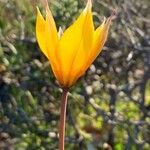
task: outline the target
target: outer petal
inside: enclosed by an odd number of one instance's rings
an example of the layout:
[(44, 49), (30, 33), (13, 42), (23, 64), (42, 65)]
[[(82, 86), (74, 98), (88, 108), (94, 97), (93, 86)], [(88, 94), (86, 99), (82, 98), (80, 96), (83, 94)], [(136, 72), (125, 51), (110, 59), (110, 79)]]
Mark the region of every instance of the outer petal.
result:
[(54, 19), (53, 18), (52, 14), (48, 6), (48, 3), (46, 6), (46, 14), (45, 31), (45, 38), (44, 36), (46, 43), (46, 47), (48, 55), (49, 60), (53, 71), (60, 85), (63, 85), (62, 76), (60, 70), (60, 65), (58, 61), (57, 55), (58, 45), (58, 35), (57, 30)]
[(89, 67), (93, 62), (102, 50), (103, 47), (106, 41), (109, 29), (113, 15), (111, 16), (106, 20), (105, 18), (102, 24), (98, 27), (94, 33), (94, 39), (92, 49), (89, 54), (85, 63), (82, 68), (78, 74), (74, 79), (74, 81), (72, 81), (72, 84), (74, 84), (79, 77), (82, 76)]
[(65, 32), (61, 39), (60, 38), (59, 51), (60, 63), (61, 63), (63, 78), (65, 86), (71, 86), (72, 83), (71, 83), (74, 77), (81, 68), (85, 62), (89, 52), (92, 46), (93, 40), (94, 29), (92, 17), (91, 6), (91, 1), (89, 0), (86, 7), (79, 17), (74, 23), (74, 24), (69, 27)]
[(36, 35), (38, 43), (40, 48), (47, 58), (48, 58), (47, 49), (46, 48), (45, 37), (44, 39), (45, 35), (45, 21), (39, 10), (38, 6), (37, 8), (37, 12), (36, 25)]
[(48, 51), (49, 58), (51, 59), (51, 55), (53, 56), (56, 52), (56, 48), (58, 44), (58, 35), (57, 30), (54, 19), (53, 18), (53, 17), (49, 8), (47, 4), (46, 9), (46, 15), (45, 30), (45, 37), (42, 38), (45, 38)]
[(111, 22), (113, 16), (109, 17), (105, 22), (105, 19), (101, 26), (97, 28), (94, 34), (94, 40), (92, 50), (89, 56), (88, 61), (85, 68), (87, 69), (93, 62), (102, 50), (103, 47), (107, 39), (107, 37), (109, 29)]
[(60, 84), (62, 84), (61, 75), (60, 77), (61, 71), (60, 73), (59, 65), (57, 59), (56, 53), (58, 42), (58, 38), (56, 26), (52, 15), (50, 9), (49, 9), (47, 1), (46, 2), (46, 7), (45, 5), (46, 13), (46, 20), (44, 20), (44, 19), (40, 12), (38, 8), (37, 9), (36, 29), (36, 35), (38, 43), (40, 47), (40, 48), (47, 58), (48, 58), (51, 65), (53, 71), (56, 77)]

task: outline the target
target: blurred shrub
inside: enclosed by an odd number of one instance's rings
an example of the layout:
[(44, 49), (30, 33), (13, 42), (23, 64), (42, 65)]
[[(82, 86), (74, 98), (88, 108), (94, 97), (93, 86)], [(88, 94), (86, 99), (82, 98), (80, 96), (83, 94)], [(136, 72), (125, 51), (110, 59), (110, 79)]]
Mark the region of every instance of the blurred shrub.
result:
[[(107, 0), (104, 1), (96, 0), (93, 3), (94, 18), (96, 27), (101, 22), (104, 16), (109, 16), (111, 11), (116, 8), (118, 12), (117, 17), (114, 21), (111, 29), (108, 41), (101, 54), (87, 72), (85, 76), (72, 88), (70, 92), (67, 116), (67, 130), (66, 145), (68, 150), (72, 149), (77, 150), (114, 149), (119, 150), (123, 149), (128, 150), (141, 149), (150, 150), (150, 140), (149, 136), (150, 132), (150, 91), (150, 20), (150, 5), (149, 0), (113, 0), (115, 1)], [(30, 1), (6, 0), (0, 0), (0, 149), (33, 150), (53, 150), (58, 148), (58, 126), (61, 89), (60, 90), (47, 61), (39, 49), (35, 39), (35, 2), (43, 10), (42, 6), (34, 0)], [(81, 10), (84, 6), (84, 1), (64, 0), (60, 1), (52, 1), (50, 6), (54, 15), (58, 27), (60, 26), (64, 29), (69, 26), (78, 15)]]

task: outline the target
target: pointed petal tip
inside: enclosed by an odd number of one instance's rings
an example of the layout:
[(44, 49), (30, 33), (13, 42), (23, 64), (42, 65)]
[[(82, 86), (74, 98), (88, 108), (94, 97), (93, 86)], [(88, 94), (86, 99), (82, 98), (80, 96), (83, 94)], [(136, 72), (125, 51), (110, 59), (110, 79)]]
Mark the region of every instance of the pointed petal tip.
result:
[(36, 8), (37, 14), (40, 13), (39, 7), (37, 5)]
[(37, 18), (40, 17), (43, 21), (46, 20), (42, 17), (44, 16), (42, 15), (40, 10), (38, 6), (36, 6), (36, 10)]
[(50, 11), (49, 10), (48, 0), (40, 0), (42, 4), (46, 11)]
[(112, 20), (116, 17), (117, 13), (117, 10), (115, 9), (113, 9), (109, 18), (108, 19)]
[(113, 10), (110, 17), (113, 19), (115, 16), (116, 18), (117, 12), (117, 11), (118, 10), (114, 9)]
[(47, 0), (41, 0), (41, 2), (45, 8), (46, 6), (47, 8), (48, 2)]
[(86, 6), (85, 11), (90, 10), (91, 10), (92, 6), (92, 1), (90, 0), (88, 0)]
[(46, 18), (48, 18), (48, 16), (52, 16), (51, 17), (53, 16), (48, 4), (47, 0), (46, 1), (45, 10), (46, 14)]
[(112, 20), (116, 18), (117, 11), (115, 10), (117, 9), (113, 9), (112, 13), (111, 14), (109, 18), (108, 16), (108, 19), (104, 22), (108, 25), (110, 25)]
[(88, 3), (90, 5), (92, 5), (92, 0), (88, 0), (87, 4)]

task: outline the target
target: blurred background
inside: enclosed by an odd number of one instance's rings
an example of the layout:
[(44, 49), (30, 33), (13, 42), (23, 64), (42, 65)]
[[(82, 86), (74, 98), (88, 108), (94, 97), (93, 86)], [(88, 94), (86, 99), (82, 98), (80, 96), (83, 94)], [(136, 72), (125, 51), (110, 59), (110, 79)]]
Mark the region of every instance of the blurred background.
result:
[[(95, 26), (97, 27), (102, 21), (104, 16), (108, 17), (113, 9), (117, 9), (117, 16), (112, 25), (110, 30), (108, 39), (102, 52), (88, 70), (84, 77), (82, 77), (70, 91), (67, 112), (66, 139), (66, 150), (150, 150), (150, 0), (93, 0), (93, 11)], [(0, 0), (0, 150), (58, 150), (58, 130), (61, 90), (59, 87), (46, 58), (40, 51), (35, 38), (35, 6), (38, 5), (44, 14), (44, 10), (39, 0)], [(60, 26), (64, 29), (72, 23), (85, 6), (86, 0), (51, 0), (50, 6), (58, 27)]]

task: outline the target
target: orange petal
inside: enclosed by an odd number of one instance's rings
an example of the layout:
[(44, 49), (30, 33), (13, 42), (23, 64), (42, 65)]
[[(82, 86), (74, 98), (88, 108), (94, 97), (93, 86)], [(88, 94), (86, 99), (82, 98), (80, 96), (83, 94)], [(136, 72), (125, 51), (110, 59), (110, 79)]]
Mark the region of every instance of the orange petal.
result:
[(98, 27), (94, 33), (94, 39), (92, 49), (89, 54), (86, 61), (85, 62), (85, 63), (82, 68), (78, 74), (74, 79), (74, 81), (72, 81), (72, 84), (74, 84), (79, 77), (82, 76), (89, 67), (93, 62), (102, 50), (103, 47), (106, 41), (108, 33), (112, 18), (113, 18), (113, 15), (111, 16), (106, 20), (105, 18), (102, 24)]
[(51, 59), (55, 59), (53, 57), (55, 54), (58, 43), (58, 37), (57, 30), (54, 19), (53, 18), (52, 14), (47, 4), (46, 9), (46, 15), (45, 30), (45, 36), (42, 38), (45, 38), (46, 42), (46, 44), (48, 51), (48, 55), (51, 62)]
[(60, 40), (59, 49), (59, 55), (61, 63), (62, 69), (63, 79), (66, 86), (69, 86), (73, 83), (71, 83), (74, 77), (74, 75), (76, 75), (83, 65), (84, 64), (90, 50), (91, 50), (93, 41), (94, 29), (93, 21), (92, 17), (91, 6), (92, 6), (90, 0), (89, 0), (84, 10), (78, 18), (74, 23), (73, 25), (72, 25), (65, 31)]
[(94, 40), (92, 50), (90, 54), (89, 53), (88, 61), (85, 68), (87, 69), (93, 62), (102, 50), (103, 47), (107, 39), (107, 37), (109, 29), (111, 22), (113, 16), (109, 17), (106, 21), (105, 19), (102, 24), (97, 28), (94, 34)]
[(42, 37), (45, 37), (45, 21), (41, 13), (40, 12), (38, 7), (37, 6), (37, 11), (36, 26), (36, 35), (38, 43), (40, 48), (47, 58), (48, 58), (47, 50), (46, 47), (45, 38)]
[(53, 71), (59, 83), (60, 84), (62, 85), (63, 84), (60, 69), (60, 65), (58, 59), (57, 53), (58, 49), (58, 35), (57, 30), (54, 19), (53, 18), (52, 14), (48, 6), (48, 3), (46, 6), (46, 15), (45, 32), (45, 38), (44, 36), (46, 42), (46, 46), (49, 60)]

